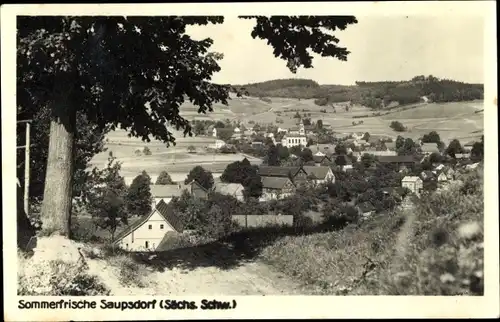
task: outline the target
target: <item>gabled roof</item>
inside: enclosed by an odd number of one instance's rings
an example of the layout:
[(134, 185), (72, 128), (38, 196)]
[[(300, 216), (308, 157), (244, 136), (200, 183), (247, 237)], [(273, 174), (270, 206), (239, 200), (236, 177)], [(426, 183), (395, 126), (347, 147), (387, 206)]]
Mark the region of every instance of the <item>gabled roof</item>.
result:
[(242, 196), (244, 188), (243, 185), (235, 183), (216, 182), (214, 186), (214, 191), (219, 193), (236, 197), (238, 196)]
[(285, 177), (261, 177), (261, 181), (262, 183), (263, 189), (283, 189), (284, 187), (287, 183), (292, 183), (289, 178)]
[(141, 217), (131, 224), (116, 236), (113, 243), (115, 243), (122, 239), (148, 221), (155, 212), (158, 212), (162, 216), (164, 220), (172, 226), (177, 232), (182, 232), (183, 228), (181, 220), (175, 214), (162, 199), (151, 212), (147, 215)]
[(303, 166), (303, 168), (307, 174), (308, 175), (313, 175), (316, 179), (320, 180), (324, 180), (326, 179), (326, 175), (331, 171), (330, 167), (326, 166)]
[(183, 190), (179, 184), (171, 184), (167, 185), (151, 185), (150, 188), (151, 193), (152, 197), (156, 198), (181, 196), (183, 191)]
[(379, 151), (371, 149), (363, 151), (362, 150), (361, 154), (370, 154), (376, 156), (395, 156), (397, 155), (396, 151), (391, 150)]
[(439, 149), (437, 143), (423, 143), (421, 147), (422, 152), (431, 153), (438, 153), (439, 151)]
[(313, 155), (313, 161), (316, 163), (321, 163), (326, 160), (331, 161), (331, 158), (327, 155)]
[(419, 180), (422, 180), (417, 176), (406, 176), (401, 180), (404, 182), (415, 182)]
[(259, 169), (259, 175), (263, 177), (288, 177), (290, 173), (293, 177), (297, 174), (300, 169), (300, 167), (291, 167), (269, 166), (260, 166)]

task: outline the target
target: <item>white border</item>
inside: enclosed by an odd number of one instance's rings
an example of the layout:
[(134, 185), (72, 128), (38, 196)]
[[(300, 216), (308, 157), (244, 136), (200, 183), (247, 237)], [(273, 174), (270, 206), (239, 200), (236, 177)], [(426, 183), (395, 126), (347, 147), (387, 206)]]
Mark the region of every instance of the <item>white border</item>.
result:
[[(2, 5), (1, 14), (2, 119), (2, 172), (3, 204), (4, 304), (5, 310), (4, 317), (6, 321), (44, 320), (49, 321), (76, 319), (95, 320), (185, 319), (240, 318), (317, 318), (346, 317), (350, 318), (401, 317), (494, 317), (499, 315), (499, 306), (498, 189), (497, 111), (496, 15), (495, 1), (417, 1), (413, 2), (363, 2), (341, 3), (314, 2), (302, 3), (249, 3), (133, 4), (86, 4)], [(16, 274), (17, 261), (15, 236), (12, 232), (16, 230), (15, 215), (15, 154), (16, 94), (15, 87), (16, 63), (16, 15), (186, 15), (289, 15), (323, 15), (327, 14), (365, 16), (382, 15), (409, 15), (440, 16), (445, 24), (448, 15), (477, 15), (485, 17), (485, 64), (484, 68), (485, 86), (484, 130), (486, 138), (485, 159), (485, 171), (488, 179), (485, 183), (485, 260), (485, 297), (423, 297), (401, 296), (397, 297), (371, 296), (345, 297), (281, 296), (235, 296), (238, 306), (235, 310), (221, 311), (146, 311), (140, 310), (118, 311), (87, 310), (81, 311), (59, 310), (31, 311), (17, 309)], [(139, 297), (114, 297), (113, 300), (135, 300)], [(171, 299), (196, 300), (202, 297), (195, 296)], [(219, 300), (230, 299), (234, 297), (218, 297)], [(49, 300), (49, 296), (34, 298)], [(141, 297), (145, 301), (151, 298)]]

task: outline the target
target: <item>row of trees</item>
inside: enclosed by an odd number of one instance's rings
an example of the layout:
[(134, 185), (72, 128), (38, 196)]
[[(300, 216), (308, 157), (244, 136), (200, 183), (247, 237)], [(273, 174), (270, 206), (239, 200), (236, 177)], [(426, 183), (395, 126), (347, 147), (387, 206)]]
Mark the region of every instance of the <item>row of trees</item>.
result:
[(358, 81), (355, 86), (329, 85), (319, 85), (312, 80), (302, 79), (276, 80), (253, 84), (248, 84), (243, 86), (250, 96), (261, 97), (289, 97), (301, 99), (315, 99), (315, 105), (326, 106), (333, 103), (351, 101), (375, 109), (386, 107), (394, 101), (401, 105), (421, 102), (424, 95), (432, 102), (445, 102), (483, 99), (484, 91), (482, 84), (471, 84), (445, 79), (439, 79), (431, 75), (429, 76), (417, 76), (409, 81), (366, 82)]

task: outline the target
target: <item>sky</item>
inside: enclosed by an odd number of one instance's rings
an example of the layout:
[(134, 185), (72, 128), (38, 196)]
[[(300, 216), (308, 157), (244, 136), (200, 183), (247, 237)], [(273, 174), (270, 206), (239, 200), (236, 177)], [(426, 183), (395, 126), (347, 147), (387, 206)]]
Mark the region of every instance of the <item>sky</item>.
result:
[(433, 75), (437, 77), (473, 83), (483, 83), (484, 37), (483, 17), (479, 16), (408, 16), (357, 16), (358, 23), (348, 26), (345, 30), (336, 32), (336, 37), (340, 40), (339, 45), (346, 48), (351, 52), (345, 62), (331, 58), (315, 57), (312, 69), (299, 69), (295, 75), (289, 71), (284, 60), (274, 57), (272, 49), (264, 40), (254, 39), (250, 36), (254, 21), (225, 16), (225, 24), (190, 27), (187, 32), (195, 39), (201, 39), (209, 37), (215, 41), (210, 50), (224, 53), (224, 59), (218, 63), (222, 70), (211, 79), (217, 83), (244, 84), (284, 78), (303, 78), (312, 79), (321, 84), (335, 84), (352, 85), (357, 81), (389, 81), (408, 80), (417, 75)]

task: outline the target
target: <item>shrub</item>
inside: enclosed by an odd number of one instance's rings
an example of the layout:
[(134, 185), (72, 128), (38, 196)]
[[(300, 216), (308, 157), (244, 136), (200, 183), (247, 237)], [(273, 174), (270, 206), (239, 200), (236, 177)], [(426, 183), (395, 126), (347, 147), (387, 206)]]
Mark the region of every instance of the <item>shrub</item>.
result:
[(69, 263), (58, 260), (52, 260), (41, 263), (32, 263), (22, 254), (18, 254), (19, 261), (18, 264), (18, 295), (25, 296), (90, 296), (109, 295), (109, 291), (105, 285), (100, 282), (97, 276), (89, 274), (87, 268), (84, 263)]
[(151, 150), (147, 147), (144, 147), (143, 152), (144, 155), (152, 155), (152, 154)]
[(401, 123), (397, 121), (392, 121), (390, 125), (390, 126), (394, 131), (399, 132), (403, 132), (407, 130), (405, 126)]

